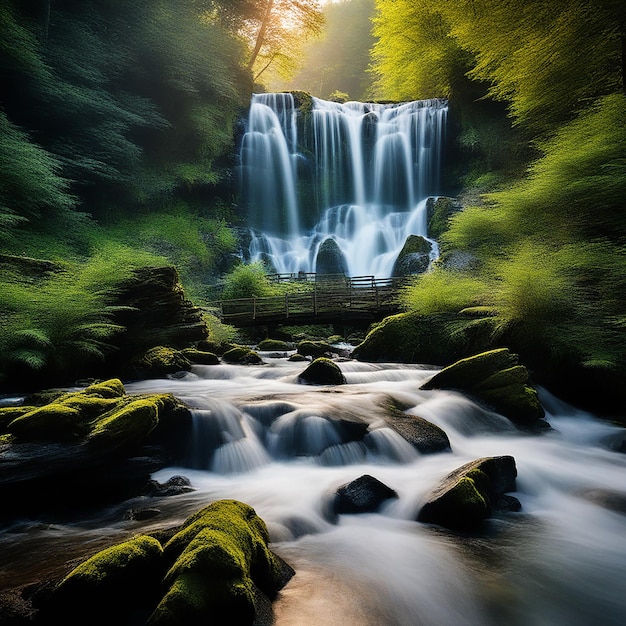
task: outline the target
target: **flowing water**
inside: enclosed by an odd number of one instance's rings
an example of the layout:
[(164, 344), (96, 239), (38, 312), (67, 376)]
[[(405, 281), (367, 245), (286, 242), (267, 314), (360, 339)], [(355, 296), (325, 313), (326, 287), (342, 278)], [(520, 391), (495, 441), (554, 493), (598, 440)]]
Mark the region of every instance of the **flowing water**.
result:
[(266, 260), (278, 273), (316, 272), (319, 247), (328, 239), (334, 240), (341, 252), (347, 275), (391, 276), (394, 262), (409, 235), (427, 236), (426, 199), (439, 193), (440, 178), (447, 114), (447, 101), (429, 100), (387, 105), (372, 103), (350, 102), (343, 104), (313, 98), (311, 112), (298, 124), (298, 109), (291, 93), (254, 94), (240, 151), (242, 204), (246, 207), (252, 238), (244, 256), (251, 260)]
[[(3, 587), (19, 584), (22, 577), (47, 571), (49, 560), (62, 562), (140, 532), (177, 522), (214, 499), (235, 498), (251, 504), (268, 524), (273, 549), (294, 567), (297, 573), (275, 601), (276, 626), (470, 626), (513, 625), (616, 626), (626, 624), (626, 515), (600, 505), (597, 498), (608, 492), (626, 497), (626, 455), (612, 450), (626, 435), (626, 430), (562, 403), (542, 389), (540, 393), (552, 430), (540, 435), (522, 434), (505, 417), (481, 408), (460, 394), (447, 391), (422, 391), (418, 387), (435, 372), (422, 366), (339, 362), (348, 384), (335, 387), (315, 387), (296, 383), (303, 365), (264, 354), (264, 366), (197, 366), (184, 379), (142, 381), (126, 385), (130, 393), (171, 391), (194, 409), (195, 434), (183, 459), (153, 476), (160, 481), (181, 474), (190, 478), (195, 491), (167, 498), (138, 498), (71, 524), (19, 524), (0, 535), (0, 579)], [(522, 512), (502, 514), (488, 521), (479, 535), (463, 536), (414, 521), (423, 497), (449, 472), (471, 459), (497, 455), (513, 455), (518, 469), (516, 497), (522, 502)], [(386, 426), (381, 416), (389, 397), (446, 430), (453, 451), (422, 456)], [(400, 494), (375, 514), (331, 516), (330, 499), (338, 486), (369, 473)], [(125, 521), (125, 510), (158, 506), (162, 515), (148, 522)], [(358, 442), (337, 420), (358, 418), (369, 424), (366, 436)]]

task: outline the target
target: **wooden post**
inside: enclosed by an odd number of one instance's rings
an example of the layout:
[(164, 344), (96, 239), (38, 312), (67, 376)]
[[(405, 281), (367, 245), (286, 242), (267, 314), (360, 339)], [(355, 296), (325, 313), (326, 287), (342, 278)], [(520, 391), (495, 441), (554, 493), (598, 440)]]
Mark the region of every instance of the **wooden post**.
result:
[(256, 297), (253, 297), (253, 319), (256, 319)]
[(287, 292), (285, 295), (285, 317), (288, 318), (289, 318), (289, 298), (288, 300), (289, 295)]
[(317, 288), (315, 285), (313, 292), (313, 310), (314, 316), (317, 316)]

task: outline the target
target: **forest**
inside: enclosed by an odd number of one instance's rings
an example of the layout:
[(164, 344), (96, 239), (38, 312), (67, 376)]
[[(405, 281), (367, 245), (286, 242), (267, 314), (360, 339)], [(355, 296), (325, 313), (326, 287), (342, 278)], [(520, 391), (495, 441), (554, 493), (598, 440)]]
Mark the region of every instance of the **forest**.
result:
[[(449, 99), (454, 139), (446, 181), (446, 192), (461, 199), (464, 209), (451, 217), (442, 238), (442, 258), (434, 270), (417, 279), (404, 295), (404, 309), (422, 314), (465, 311), (468, 323), (554, 364), (575, 364), (579, 372), (613, 384), (626, 373), (626, 93), (626, 9), (620, 0), (565, 0), (549, 5), (542, 1), (463, 0), (435, 3), (418, 0), (353, 0), (324, 4), (311, 0), (162, 0), (146, 2), (44, 0), (30, 3), (4, 0), (0, 7), (0, 251), (2, 255), (0, 376), (18, 366), (32, 373), (78, 361), (88, 365), (108, 354), (119, 327), (113, 320), (116, 289), (138, 267), (174, 264), (190, 298), (201, 304), (212, 299), (211, 285), (233, 272), (238, 262), (238, 229), (245, 225), (233, 173), (240, 122), (254, 91), (299, 89), (323, 98), (399, 101), (438, 97)], [(43, 259), (62, 269), (36, 278), (14, 262), (16, 257)]]

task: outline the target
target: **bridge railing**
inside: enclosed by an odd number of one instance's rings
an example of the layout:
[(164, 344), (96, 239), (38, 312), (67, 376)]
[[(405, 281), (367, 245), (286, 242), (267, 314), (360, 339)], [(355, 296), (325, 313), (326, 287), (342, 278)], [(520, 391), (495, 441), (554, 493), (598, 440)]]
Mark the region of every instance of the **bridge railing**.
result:
[(379, 279), (372, 276), (363, 276), (348, 278), (344, 276), (334, 277), (316, 275), (314, 281), (309, 277), (314, 275), (307, 274), (306, 280), (315, 283), (310, 291), (303, 293), (289, 293), (279, 296), (245, 298), (241, 299), (222, 300), (212, 303), (211, 307), (225, 323), (238, 323), (281, 319), (286, 321), (295, 317), (300, 318), (351, 312), (356, 315), (370, 313), (391, 312), (398, 308), (398, 289), (406, 283), (406, 279), (391, 278)]

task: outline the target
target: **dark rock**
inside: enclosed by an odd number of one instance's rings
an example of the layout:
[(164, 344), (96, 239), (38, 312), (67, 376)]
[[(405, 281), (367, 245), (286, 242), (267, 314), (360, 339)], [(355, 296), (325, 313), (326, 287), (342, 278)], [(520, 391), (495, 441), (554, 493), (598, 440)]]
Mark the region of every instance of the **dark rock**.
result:
[(338, 488), (336, 492), (333, 508), (335, 514), (356, 514), (361, 513), (376, 512), (385, 500), (398, 497), (397, 493), (392, 489), (377, 479), (371, 476), (366, 474), (349, 483), (343, 485)]
[(164, 483), (160, 483), (154, 480), (150, 480), (145, 491), (146, 495), (160, 497), (178, 495), (190, 492), (194, 490), (188, 478), (183, 476), (173, 476)]
[(306, 357), (298, 353), (296, 353), (291, 355), (288, 359), (289, 361), (296, 362), (302, 362), (307, 361)]
[(154, 508), (134, 508), (127, 511), (124, 516), (125, 519), (131, 521), (143, 521), (154, 518), (160, 515), (161, 513), (160, 509)]
[(538, 399), (536, 390), (527, 384), (529, 377), (527, 369), (519, 363), (517, 355), (512, 353), (506, 348), (493, 350), (460, 360), (443, 369), (420, 387), (424, 389), (454, 389), (471, 394), (484, 404), (505, 416), (518, 425), (527, 427), (533, 425), (546, 415)]
[(345, 384), (345, 378), (340, 368), (332, 361), (324, 357), (318, 357), (299, 375), (298, 379), (310, 384), (333, 385)]
[(430, 256), (432, 249), (432, 244), (422, 236), (414, 235), (409, 235), (406, 240), (393, 266), (392, 273), (392, 277), (404, 277), (425, 272), (428, 268), (430, 263)]
[(319, 248), (317, 253), (315, 270), (317, 274), (341, 274), (346, 275), (348, 271), (347, 263), (345, 257), (335, 240), (331, 238), (327, 238), (322, 243)]
[(514, 501), (503, 497), (506, 492), (515, 491), (517, 471), (514, 458), (510, 456), (481, 458), (466, 464), (451, 473), (428, 495), (417, 516), (418, 521), (443, 526), (452, 530), (463, 531), (470, 531), (478, 529), (483, 521), (492, 515), (494, 510), (515, 510), (516, 505)]
[(449, 440), (447, 434), (439, 427), (425, 419), (419, 416), (404, 413), (395, 406), (390, 405), (383, 414), (386, 423), (412, 445), (422, 454), (429, 454), (450, 451), (451, 449)]

